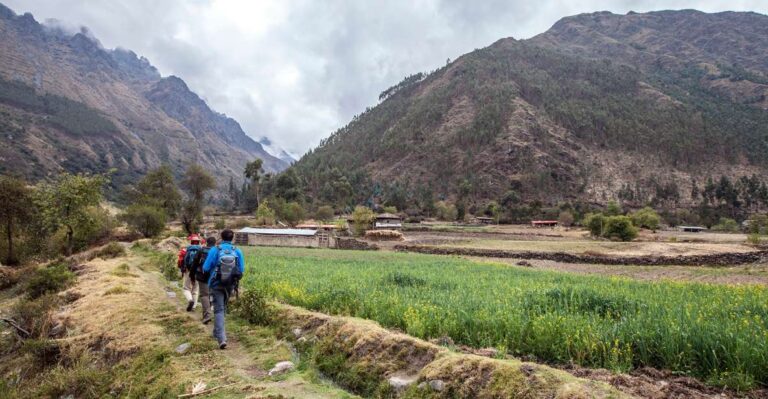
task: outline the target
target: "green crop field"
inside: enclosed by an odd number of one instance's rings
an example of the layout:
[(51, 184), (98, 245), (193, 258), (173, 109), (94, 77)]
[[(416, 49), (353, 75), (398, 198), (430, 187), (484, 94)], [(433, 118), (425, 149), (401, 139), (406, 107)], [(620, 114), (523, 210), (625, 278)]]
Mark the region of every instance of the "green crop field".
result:
[(457, 343), (477, 347), (495, 347), (517, 356), (533, 356), (540, 361), (624, 370), (645, 366), (667, 369), (698, 377), (711, 384), (743, 389), (768, 385), (768, 289), (756, 285), (734, 286), (671, 282), (650, 282), (532, 270), (498, 264), (482, 264), (458, 258), (400, 253), (268, 248), (246, 248), (248, 272), (243, 285), (249, 289), (259, 289), (283, 302), (328, 313), (367, 318), (422, 338), (449, 336)]

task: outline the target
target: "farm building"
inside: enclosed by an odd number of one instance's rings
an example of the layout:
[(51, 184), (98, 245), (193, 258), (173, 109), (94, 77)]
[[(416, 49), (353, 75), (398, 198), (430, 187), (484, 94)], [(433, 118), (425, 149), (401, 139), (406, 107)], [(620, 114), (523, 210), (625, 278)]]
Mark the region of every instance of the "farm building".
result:
[(392, 229), (397, 230), (402, 228), (402, 219), (398, 216), (393, 214), (387, 213), (376, 215), (374, 226), (375, 229)]
[(703, 231), (707, 229), (705, 227), (695, 226), (679, 226), (680, 231), (686, 232), (697, 233), (698, 233)]
[(301, 247), (326, 248), (334, 246), (334, 237), (325, 230), (309, 229), (280, 229), (258, 228), (244, 228), (235, 232), (235, 244), (240, 245), (263, 246), (288, 247)]
[(533, 227), (554, 227), (558, 225), (558, 221), (556, 220), (534, 220), (530, 222)]
[(474, 223), (477, 224), (491, 225), (495, 223), (494, 219), (490, 217), (485, 217), (481, 216), (479, 217), (475, 217), (474, 219)]

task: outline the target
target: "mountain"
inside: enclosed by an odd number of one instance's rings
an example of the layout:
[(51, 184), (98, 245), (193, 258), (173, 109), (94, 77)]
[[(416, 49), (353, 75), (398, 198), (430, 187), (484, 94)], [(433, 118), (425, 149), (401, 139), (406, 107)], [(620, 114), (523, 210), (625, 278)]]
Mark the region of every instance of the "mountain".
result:
[(694, 203), (707, 177), (764, 175), (768, 162), (768, 17), (760, 14), (731, 12), (712, 14), (688, 10), (619, 15), (602, 12), (563, 18), (546, 32), (528, 40), (502, 39), (483, 49), (476, 50), (431, 73), (412, 75), (382, 93), (381, 102), (338, 130), (294, 164), (291, 170), (303, 178), (308, 195), (319, 202), (344, 203), (338, 187), (350, 186), (354, 201), (383, 201), (413, 206), (423, 194), (445, 199), (467, 198), (478, 205), (489, 200), (535, 201), (547, 204), (576, 201), (602, 203), (616, 199), (641, 204), (650, 201), (669, 201), (676, 204)]
[(273, 156), (278, 158), (284, 161), (289, 164), (295, 163), (296, 158), (285, 150), (278, 146), (272, 143), (267, 137), (263, 137), (258, 141), (267, 152)]
[(214, 111), (179, 78), (174, 76), (164, 77), (145, 59), (128, 50), (107, 50), (84, 28), (76, 34), (39, 24), (31, 14), (18, 15), (0, 4), (0, 172), (20, 174), (34, 180), (43, 179), (61, 171), (80, 172), (103, 172), (115, 168), (111, 184), (114, 190), (133, 182), (151, 168), (168, 163), (179, 176), (190, 162), (197, 162), (214, 174), (242, 181), (245, 163), (261, 157), (268, 172), (279, 172), (290, 164), (271, 155), (258, 143), (249, 137), (235, 120)]

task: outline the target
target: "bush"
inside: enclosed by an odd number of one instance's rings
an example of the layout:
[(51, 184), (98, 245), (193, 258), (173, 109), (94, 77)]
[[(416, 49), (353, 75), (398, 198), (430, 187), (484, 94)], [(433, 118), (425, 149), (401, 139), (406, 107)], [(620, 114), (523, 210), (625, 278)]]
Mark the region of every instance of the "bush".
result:
[(398, 213), (398, 209), (394, 206), (386, 206), (383, 208), (383, 212), (386, 213), (396, 214)]
[(605, 218), (602, 214), (598, 213), (597, 214), (589, 213), (584, 218), (581, 225), (588, 229), (593, 237), (601, 237), (604, 230)]
[(317, 220), (323, 222), (327, 222), (333, 220), (334, 214), (334, 210), (331, 206), (323, 205), (325, 206), (320, 206), (317, 211), (315, 216)]
[(740, 229), (739, 224), (734, 219), (728, 218), (720, 218), (718, 223), (711, 228), (716, 231), (727, 232), (738, 232)]
[(562, 226), (566, 227), (570, 227), (573, 223), (574, 219), (573, 215), (568, 211), (564, 211), (559, 214), (558, 221), (558, 223)]
[(51, 327), (51, 320), (50, 311), (58, 305), (59, 299), (53, 294), (43, 295), (32, 300), (19, 300), (14, 306), (11, 311), (12, 318), (23, 328), (31, 334), (30, 338), (34, 338), (48, 335), (48, 331)]
[(748, 235), (747, 241), (748, 243), (754, 245), (759, 245), (761, 242), (761, 237), (759, 233), (752, 233)]
[(285, 203), (280, 206), (278, 214), (281, 219), (289, 224), (289, 225), (294, 226), (298, 224), (305, 216), (305, 212), (303, 208), (299, 203), (295, 202), (291, 202), (289, 203)]
[(375, 216), (370, 208), (362, 206), (357, 206), (354, 211), (352, 215), (354, 226), (354, 233), (359, 236), (362, 236), (371, 225), (373, 222)]
[(57, 263), (44, 268), (37, 269), (30, 278), (26, 286), (26, 292), (30, 299), (35, 299), (47, 294), (59, 292), (69, 286), (76, 277), (64, 264)]
[(638, 232), (636, 227), (634, 227), (630, 218), (626, 216), (610, 216), (605, 219), (605, 224), (603, 233), (603, 237), (613, 240), (630, 241), (637, 237)]
[(214, 229), (218, 230), (222, 230), (226, 228), (226, 222), (224, 218), (219, 218), (221, 219), (216, 219), (214, 223)]
[(654, 209), (650, 207), (645, 207), (631, 214), (631, 219), (634, 226), (648, 229), (653, 230), (658, 230), (660, 222), (660, 217)]
[(116, 242), (111, 242), (93, 254), (97, 257), (104, 259), (109, 259), (127, 255), (124, 247), (120, 244)]
[(234, 314), (244, 319), (253, 324), (260, 325), (268, 325), (273, 320), (275, 311), (267, 301), (266, 297), (261, 291), (254, 289), (249, 289), (242, 293), (238, 299), (232, 305), (232, 310)]
[(265, 200), (259, 204), (256, 214), (256, 219), (255, 224), (261, 226), (271, 226), (275, 224), (276, 217), (274, 212), (269, 206), (268, 202)]
[(606, 207), (605, 215), (608, 216), (615, 216), (622, 215), (623, 211), (621, 207), (617, 202), (613, 201), (609, 201)]
[(130, 228), (147, 238), (156, 237), (164, 230), (167, 220), (167, 216), (164, 210), (160, 208), (148, 205), (130, 205), (121, 216), (122, 220), (127, 223)]
[(453, 204), (449, 204), (443, 201), (439, 201), (435, 206), (435, 215), (439, 220), (444, 221), (456, 221), (458, 216), (458, 212), (456, 208)]

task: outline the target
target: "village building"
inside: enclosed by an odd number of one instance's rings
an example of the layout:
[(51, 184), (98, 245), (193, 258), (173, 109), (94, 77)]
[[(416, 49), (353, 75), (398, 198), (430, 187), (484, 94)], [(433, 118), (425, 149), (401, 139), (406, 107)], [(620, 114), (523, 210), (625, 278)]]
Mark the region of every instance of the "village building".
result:
[(556, 220), (534, 220), (530, 222), (533, 227), (554, 227), (558, 225), (558, 221)]
[(397, 230), (402, 229), (402, 220), (399, 216), (389, 213), (384, 213), (376, 216), (374, 223), (374, 229), (384, 229)]
[(234, 244), (238, 245), (261, 246), (286, 247), (317, 248), (327, 248), (335, 246), (335, 237), (327, 231), (320, 229), (290, 229), (252, 228), (248, 227), (235, 232)]
[(474, 224), (478, 224), (489, 225), (495, 224), (495, 218), (480, 216), (473, 219), (474, 223)]
[(705, 227), (697, 226), (679, 226), (680, 231), (694, 233), (698, 233), (703, 231), (707, 229)]

